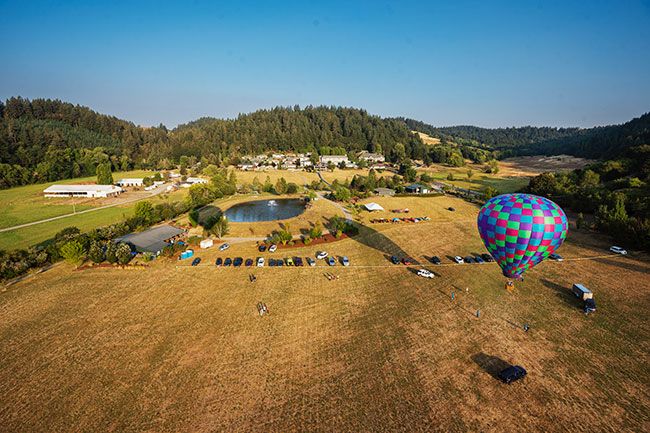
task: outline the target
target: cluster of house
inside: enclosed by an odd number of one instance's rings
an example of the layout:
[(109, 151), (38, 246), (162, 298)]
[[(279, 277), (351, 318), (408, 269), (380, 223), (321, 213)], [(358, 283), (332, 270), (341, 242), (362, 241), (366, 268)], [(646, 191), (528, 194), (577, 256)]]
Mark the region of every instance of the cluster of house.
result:
[[(357, 168), (357, 163), (349, 159), (347, 155), (322, 155), (317, 158), (315, 164), (311, 153), (274, 153), (268, 155), (264, 154), (242, 158), (244, 162), (240, 163), (237, 167), (242, 170), (251, 171), (256, 171), (276, 169), (298, 170), (307, 169), (326, 169), (333, 165), (339, 168), (342, 164), (345, 168)], [(379, 169), (386, 168), (384, 155), (363, 151), (357, 155), (358, 161), (366, 161), (371, 168)]]
[[(154, 181), (152, 185), (144, 187), (144, 183), (144, 178), (124, 178), (112, 185), (78, 184), (52, 185), (42, 191), (45, 197), (71, 197), (94, 198), (105, 198), (117, 196), (125, 191), (125, 187), (138, 188), (143, 187), (145, 191), (153, 190), (160, 187), (166, 183), (165, 181)], [(204, 184), (208, 182), (206, 179), (195, 177), (188, 177), (183, 180), (181, 175), (177, 173), (169, 173), (169, 179), (172, 183), (166, 187), (166, 193), (180, 187), (187, 188), (195, 184)]]

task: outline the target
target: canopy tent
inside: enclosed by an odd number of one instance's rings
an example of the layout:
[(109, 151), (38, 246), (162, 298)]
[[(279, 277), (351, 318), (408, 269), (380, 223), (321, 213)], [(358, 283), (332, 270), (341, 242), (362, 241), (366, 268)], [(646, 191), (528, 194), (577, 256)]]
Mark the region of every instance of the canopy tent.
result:
[(370, 212), (375, 211), (384, 211), (384, 208), (378, 204), (373, 202), (365, 204), (364, 203), (364, 207)]

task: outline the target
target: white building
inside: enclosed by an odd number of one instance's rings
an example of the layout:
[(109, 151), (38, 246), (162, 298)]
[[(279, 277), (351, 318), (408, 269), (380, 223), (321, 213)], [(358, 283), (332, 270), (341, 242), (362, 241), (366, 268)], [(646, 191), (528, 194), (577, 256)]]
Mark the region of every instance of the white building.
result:
[(135, 186), (138, 187), (143, 186), (143, 178), (124, 178), (117, 182), (117, 185), (121, 187), (131, 187)]
[(207, 184), (209, 180), (197, 177), (187, 177), (185, 181), (185, 183), (187, 183), (191, 185), (196, 184)]
[(331, 163), (335, 165), (337, 165), (343, 161), (346, 165), (350, 163), (349, 159), (348, 159), (347, 155), (323, 155), (319, 157), (319, 161), (321, 165), (325, 165), (326, 166)]
[(75, 197), (98, 198), (104, 198), (118, 195), (124, 191), (121, 187), (113, 185), (52, 185), (43, 191), (45, 197)]
[(381, 163), (385, 162), (385, 158), (383, 155), (376, 153), (371, 153), (367, 151), (363, 151), (358, 154), (359, 161), (360, 160), (364, 160), (370, 163)]

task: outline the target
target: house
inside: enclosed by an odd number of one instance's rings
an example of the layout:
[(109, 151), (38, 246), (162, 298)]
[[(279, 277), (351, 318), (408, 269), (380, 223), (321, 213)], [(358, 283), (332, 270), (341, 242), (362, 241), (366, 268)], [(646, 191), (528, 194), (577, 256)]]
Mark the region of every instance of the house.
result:
[(416, 183), (405, 187), (405, 191), (408, 193), (415, 194), (425, 194), (429, 193), (429, 187), (419, 184)]
[(113, 185), (90, 185), (52, 185), (44, 190), (43, 191), (45, 197), (74, 197), (97, 198), (104, 198), (116, 196), (124, 191), (121, 187)]
[(124, 178), (117, 182), (116, 184), (121, 187), (138, 187), (143, 186), (143, 178)]
[(187, 177), (185, 181), (185, 183), (187, 183), (191, 185), (198, 184), (207, 184), (209, 180), (205, 179), (196, 177)]
[(395, 192), (395, 190), (394, 189), (386, 188), (379, 187), (374, 190), (374, 192), (376, 195), (387, 196), (394, 196)]
[(358, 159), (360, 160), (364, 160), (370, 163), (381, 163), (385, 162), (385, 158), (383, 155), (376, 153), (372, 153), (367, 151), (363, 151), (358, 154)]
[(185, 233), (185, 230), (168, 225), (161, 225), (142, 232), (129, 234), (115, 239), (114, 242), (123, 242), (129, 244), (131, 248), (138, 252), (147, 252), (159, 254), (163, 248), (174, 242)]
[(350, 163), (349, 159), (348, 159), (347, 155), (323, 155), (319, 157), (319, 163), (322, 165), (326, 166), (330, 164), (330, 163), (335, 165), (337, 166), (342, 162), (346, 164), (346, 165)]
[(380, 205), (376, 203), (372, 202), (370, 203), (364, 204), (365, 209), (370, 212), (377, 211), (384, 211), (384, 208)]

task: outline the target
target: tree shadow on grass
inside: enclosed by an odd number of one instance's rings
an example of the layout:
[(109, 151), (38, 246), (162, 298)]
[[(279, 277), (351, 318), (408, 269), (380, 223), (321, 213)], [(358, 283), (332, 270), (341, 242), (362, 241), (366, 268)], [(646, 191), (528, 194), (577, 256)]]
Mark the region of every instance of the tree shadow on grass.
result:
[(620, 260), (620, 257), (617, 261), (615, 258), (595, 258), (594, 261), (597, 262), (631, 271), (638, 272), (648, 272), (648, 266), (642, 263), (635, 263), (627, 259)]
[(498, 374), (503, 370), (511, 366), (511, 364), (496, 356), (490, 355), (481, 352), (471, 356), (472, 361), (477, 364), (480, 368), (494, 378), (494, 379), (499, 380)]
[[(363, 245), (364, 245), (374, 249), (382, 253), (390, 260), (390, 256), (396, 256), (401, 259), (404, 258), (409, 258), (412, 264), (416, 265), (420, 264), (415, 258), (411, 256), (392, 240), (380, 232), (374, 229), (357, 222), (352, 221), (349, 223), (358, 229), (358, 234), (349, 237)], [(331, 224), (331, 219), (328, 219), (328, 225)]]
[(540, 279), (541, 283), (545, 286), (555, 291), (557, 297), (570, 307), (573, 308), (581, 308), (581, 304), (580, 302), (571, 291), (570, 289), (559, 284), (553, 282), (546, 279)]

